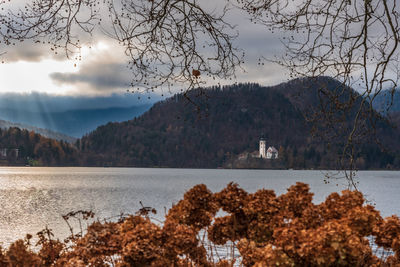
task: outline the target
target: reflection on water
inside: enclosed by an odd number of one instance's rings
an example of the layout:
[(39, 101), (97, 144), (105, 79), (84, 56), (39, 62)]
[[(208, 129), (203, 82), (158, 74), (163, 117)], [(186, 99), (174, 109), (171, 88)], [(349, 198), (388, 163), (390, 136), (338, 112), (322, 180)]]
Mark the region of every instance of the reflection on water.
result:
[[(213, 191), (221, 190), (226, 184), (232, 181), (236, 182), (246, 190), (253, 192), (261, 188), (273, 189), (279, 194), (284, 193), (286, 189), (297, 181), (307, 182), (315, 194), (314, 201), (321, 202), (330, 192), (343, 190), (346, 186), (336, 182), (326, 185), (323, 180), (325, 173), (318, 171), (255, 170), (221, 170), (122, 168), (7, 168), (0, 168), (0, 242), (5, 245), (18, 238), (23, 238), (27, 232), (34, 234), (46, 226), (53, 229), (57, 237), (64, 238), (68, 233), (68, 228), (61, 216), (71, 211), (82, 210), (91, 210), (96, 213), (96, 217), (101, 219), (116, 216), (122, 213), (133, 213), (141, 207), (139, 201), (158, 210), (157, 216), (160, 220), (164, 215), (164, 210), (181, 199), (184, 192), (196, 184), (204, 183)], [(394, 214), (400, 215), (400, 172), (383, 171), (359, 172), (360, 190), (366, 194), (368, 199), (375, 202), (377, 208), (381, 211), (383, 216)]]

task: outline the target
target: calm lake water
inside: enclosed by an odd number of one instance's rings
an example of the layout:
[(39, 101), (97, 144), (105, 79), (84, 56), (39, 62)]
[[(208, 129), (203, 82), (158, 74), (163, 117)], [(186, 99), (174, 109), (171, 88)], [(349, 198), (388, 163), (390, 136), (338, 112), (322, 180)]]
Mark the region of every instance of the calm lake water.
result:
[[(288, 187), (298, 181), (308, 183), (315, 194), (314, 201), (319, 204), (330, 192), (346, 189), (347, 183), (343, 180), (330, 179), (330, 183), (325, 185), (324, 176), (328, 172), (318, 171), (267, 170), (215, 170), (193, 169), (160, 169), (138, 168), (58, 168), (2, 167), (0, 171), (0, 244), (7, 246), (11, 242), (19, 238), (23, 238), (26, 233), (34, 234), (46, 226), (52, 229), (57, 237), (64, 238), (68, 233), (68, 228), (61, 216), (71, 211), (82, 210), (91, 210), (95, 212), (97, 218), (101, 219), (116, 216), (122, 213), (135, 213), (140, 207), (140, 200), (146, 206), (151, 206), (158, 210), (157, 218), (162, 218), (168, 208), (181, 199), (185, 191), (197, 184), (204, 183), (213, 191), (219, 191), (231, 181), (238, 183), (243, 189), (253, 192), (262, 188), (274, 189), (277, 194), (284, 193)], [(375, 203), (378, 210), (385, 216), (395, 214), (400, 215), (400, 171), (363, 171), (356, 174), (359, 182), (359, 189), (366, 195), (367, 199)]]

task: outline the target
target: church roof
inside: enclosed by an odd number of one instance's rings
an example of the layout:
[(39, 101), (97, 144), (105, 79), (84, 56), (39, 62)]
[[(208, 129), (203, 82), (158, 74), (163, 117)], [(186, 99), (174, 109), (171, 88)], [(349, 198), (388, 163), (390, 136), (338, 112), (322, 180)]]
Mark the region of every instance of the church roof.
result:
[(272, 152), (270, 153), (274, 152), (277, 153), (278, 152), (276, 148), (272, 146), (273, 147), (269, 147), (267, 151), (268, 152)]

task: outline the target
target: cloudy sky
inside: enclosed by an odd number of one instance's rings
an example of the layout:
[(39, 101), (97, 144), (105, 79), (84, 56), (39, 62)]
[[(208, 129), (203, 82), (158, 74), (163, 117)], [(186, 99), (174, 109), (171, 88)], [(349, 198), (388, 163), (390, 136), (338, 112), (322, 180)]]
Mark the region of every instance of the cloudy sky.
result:
[[(5, 53), (1, 59), (4, 63), (0, 65), (0, 94), (30, 94), (34, 92), (37, 95), (73, 97), (105, 97), (117, 94), (125, 94), (133, 76), (126, 67), (127, 61), (122, 48), (114, 41), (100, 32), (96, 32), (89, 44), (83, 46), (81, 52), (82, 61), (67, 58), (61, 54), (55, 55), (46, 46), (26, 42), (10, 47), (0, 47)], [(262, 65), (258, 65), (258, 59), (263, 56), (271, 58), (282, 53), (283, 49), (277, 34), (271, 34), (263, 27), (250, 23), (245, 14), (234, 11), (228, 18), (229, 22), (236, 25), (240, 35), (234, 44), (246, 51), (244, 70), (238, 71), (236, 80), (228, 81), (216, 81), (225, 84), (236, 82), (257, 82), (264, 85), (271, 85), (287, 80), (287, 75), (279, 66), (266, 62)]]

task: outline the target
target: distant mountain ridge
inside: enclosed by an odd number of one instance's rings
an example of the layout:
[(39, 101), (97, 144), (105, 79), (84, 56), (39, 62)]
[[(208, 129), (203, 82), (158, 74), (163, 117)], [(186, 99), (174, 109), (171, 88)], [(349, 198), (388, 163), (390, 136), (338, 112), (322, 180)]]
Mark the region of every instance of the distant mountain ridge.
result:
[(0, 119), (1, 119), (15, 123), (30, 125), (40, 128), (47, 129), (51, 131), (59, 132), (66, 135), (76, 137), (80, 137), (92, 131), (101, 125), (111, 122), (117, 122), (129, 120), (142, 114), (151, 107), (151, 104), (145, 104), (143, 105), (133, 106), (128, 108), (120, 107), (100, 109), (87, 109), (71, 110), (59, 112), (34, 112), (21, 109), (4, 108), (0, 108)]
[(30, 131), (32, 131), (45, 137), (53, 139), (60, 141), (65, 141), (69, 143), (74, 143), (78, 139), (61, 133), (60, 133), (46, 129), (40, 128), (33, 126), (17, 123), (10, 122), (8, 121), (0, 120), (0, 128), (4, 129), (8, 129), (13, 127), (15, 128), (24, 129)]
[(379, 111), (380, 112), (386, 113), (387, 111), (392, 112), (400, 112), (400, 89), (397, 89), (393, 92), (388, 90), (383, 91), (378, 95), (377, 96), (373, 104), (375, 109)]

